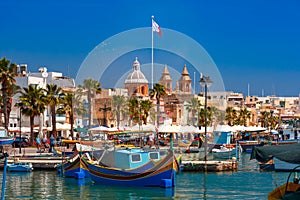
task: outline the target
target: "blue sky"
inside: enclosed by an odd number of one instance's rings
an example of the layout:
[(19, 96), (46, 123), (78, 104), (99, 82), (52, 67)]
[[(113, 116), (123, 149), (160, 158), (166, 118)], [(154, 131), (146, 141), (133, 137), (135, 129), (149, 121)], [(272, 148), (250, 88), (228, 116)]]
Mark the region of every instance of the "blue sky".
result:
[[(167, 28), (186, 34), (202, 45), (214, 61), (222, 76), (226, 90), (247, 94), (248, 82), (250, 86), (250, 95), (263, 95), (290, 96), (298, 96), (300, 92), (299, 78), (300, 74), (300, 1), (294, 0), (284, 1), (234, 0), (222, 1), (212, 0), (208, 1), (200, 0), (166, 0), (162, 1), (122, 0), (103, 1), (49, 0), (40, 1), (36, 0), (18, 1), (0, 1), (1, 10), (0, 15), (1, 28), (0, 33), (0, 57), (4, 56), (16, 63), (27, 63), (30, 71), (35, 71), (42, 66), (47, 66), (50, 71), (59, 71), (74, 78), (81, 64), (90, 51), (101, 42), (114, 35), (124, 31), (136, 28), (151, 26), (151, 16), (154, 15), (156, 21), (162, 29)], [(128, 63), (129, 69), (133, 63)]]

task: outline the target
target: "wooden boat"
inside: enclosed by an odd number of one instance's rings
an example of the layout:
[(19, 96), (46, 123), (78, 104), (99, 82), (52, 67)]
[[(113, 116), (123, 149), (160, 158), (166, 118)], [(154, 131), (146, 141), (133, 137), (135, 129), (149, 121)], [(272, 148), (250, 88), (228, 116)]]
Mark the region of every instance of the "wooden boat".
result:
[[(85, 163), (82, 159), (82, 154), (80, 153), (76, 153), (70, 158), (63, 162), (63, 163), (56, 166), (55, 167), (62, 176), (67, 177), (75, 178), (79, 179), (89, 177), (89, 174), (86, 162)], [(85, 157), (90, 157), (88, 156), (87, 156)]]
[(214, 158), (219, 159), (232, 159), (230, 158), (235, 157), (237, 158), (239, 153), (239, 148), (237, 147), (238, 149), (234, 148), (228, 148), (225, 146), (220, 146), (219, 150), (218, 148), (216, 148), (212, 149), (212, 153)]
[[(282, 185), (276, 188), (268, 194), (268, 200), (274, 200), (283, 199), (296, 200), (300, 199), (300, 188), (299, 179), (297, 176), (296, 169), (299, 169), (300, 166), (297, 166), (291, 171), (285, 184)], [(294, 173), (294, 177), (292, 183), (290, 180), (292, 173)]]
[(33, 170), (32, 163), (31, 163), (15, 162), (14, 163), (8, 164), (7, 165), (7, 170), (10, 172), (31, 172)]
[(179, 169), (179, 165), (176, 159), (172, 150), (168, 150), (164, 156), (163, 152), (155, 151), (145, 151), (139, 148), (133, 148), (131, 149), (121, 149), (110, 152), (106, 151), (98, 162), (94, 163), (90, 161), (87, 162), (91, 178), (95, 183), (128, 186), (162, 187), (174, 187), (175, 183), (175, 176)]
[(77, 178), (77, 179), (89, 177), (89, 173), (87, 167), (87, 163), (83, 161), (82, 156), (84, 156), (86, 161), (87, 160), (91, 160), (91, 156), (98, 158), (101, 156), (104, 150), (90, 146), (86, 145), (78, 144), (77, 142), (74, 147), (73, 151), (64, 152), (60, 152), (60, 154), (68, 158), (62, 163), (54, 167), (58, 170), (58, 172), (61, 174), (65, 177), (70, 177)]
[[(294, 168), (300, 164), (300, 144), (288, 144), (284, 145), (276, 145), (270, 146), (254, 147), (251, 155), (251, 159), (256, 159), (259, 163), (260, 169), (263, 170), (268, 169), (266, 170), (285, 171), (290, 171), (294, 170)], [(298, 169), (297, 167), (296, 171), (300, 171), (299, 167)]]
[(4, 129), (0, 129), (0, 146), (4, 145), (8, 145), (13, 143), (14, 139), (14, 137), (12, 136), (8, 136), (7, 132), (8, 131)]

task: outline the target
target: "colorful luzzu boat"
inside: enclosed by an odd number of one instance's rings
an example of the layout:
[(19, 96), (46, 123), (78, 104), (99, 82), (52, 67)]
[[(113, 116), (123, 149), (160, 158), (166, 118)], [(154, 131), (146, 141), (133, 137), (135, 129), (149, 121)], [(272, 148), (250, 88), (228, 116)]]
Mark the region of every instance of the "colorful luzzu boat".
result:
[(96, 163), (91, 161), (87, 161), (89, 173), (91, 178), (95, 183), (104, 184), (128, 186), (160, 187), (175, 187), (175, 176), (179, 169), (179, 165), (176, 159), (172, 150), (169, 150), (164, 154), (158, 151), (145, 151), (139, 148), (133, 148), (131, 149), (121, 149), (113, 151), (106, 151)]

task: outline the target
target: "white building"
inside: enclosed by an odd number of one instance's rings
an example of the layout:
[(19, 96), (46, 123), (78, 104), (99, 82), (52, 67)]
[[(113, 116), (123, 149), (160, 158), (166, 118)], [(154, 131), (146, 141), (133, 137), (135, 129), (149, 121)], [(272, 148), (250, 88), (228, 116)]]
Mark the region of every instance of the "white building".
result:
[[(61, 74), (63, 73), (57, 72), (47, 72), (47, 68), (43, 67), (39, 68), (38, 72), (30, 73), (27, 72), (27, 64), (20, 64), (17, 68), (17, 72), (18, 76), (14, 78), (16, 79), (16, 84), (22, 88), (27, 87), (32, 84), (37, 85), (41, 88), (46, 88), (46, 84), (55, 84), (63, 89), (75, 89), (75, 82), (73, 78), (66, 77)], [(12, 99), (12, 109), (10, 114), (9, 127), (18, 127), (19, 125), (20, 113), (19, 108), (15, 106), (18, 100), (20, 94), (16, 94)], [(45, 126), (47, 122), (51, 122), (51, 117), (47, 108), (43, 116), (43, 125)], [(29, 118), (21, 115), (21, 121), (22, 127), (29, 127)], [(64, 123), (65, 119), (65, 115), (64, 117), (57, 117), (57, 122)], [(40, 117), (36, 117), (34, 121), (34, 125), (39, 125), (39, 121)]]

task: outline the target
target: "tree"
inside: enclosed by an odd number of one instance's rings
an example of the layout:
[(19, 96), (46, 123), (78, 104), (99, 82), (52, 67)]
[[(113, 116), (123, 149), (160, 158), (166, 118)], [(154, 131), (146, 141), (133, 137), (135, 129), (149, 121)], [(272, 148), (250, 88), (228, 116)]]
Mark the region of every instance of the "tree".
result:
[[(82, 100), (82, 95), (79, 93), (75, 93), (73, 101), (73, 109), (74, 115), (75, 117), (79, 117), (84, 118), (84, 115), (87, 114), (87, 110)], [(79, 88), (78, 90), (80, 90)]]
[(147, 124), (147, 119), (150, 113), (149, 114), (151, 107), (152, 109), (152, 102), (149, 100), (142, 100), (139, 102), (140, 106), (140, 112), (139, 117), (143, 120), (143, 124), (147, 125), (145, 124)]
[(194, 122), (196, 121), (195, 118), (196, 120), (196, 115), (200, 107), (200, 103), (197, 98), (191, 98), (191, 99), (186, 106), (187, 110), (192, 113), (192, 125), (194, 126), (198, 125)]
[(58, 109), (57, 112), (60, 113), (64, 113), (68, 114), (69, 118), (69, 122), (71, 126), (71, 132), (72, 138), (74, 135), (74, 129), (73, 131), (74, 123), (74, 111), (73, 104), (75, 97), (76, 96), (72, 93), (67, 93), (62, 97), (61, 102), (63, 104), (63, 108)]
[(212, 111), (212, 116), (214, 121), (215, 120), (217, 124), (223, 125), (224, 123), (225, 116), (225, 112), (220, 110), (216, 107), (212, 106), (214, 107), (211, 107)]
[(52, 128), (52, 133), (55, 138), (57, 136), (56, 125), (56, 106), (59, 105), (59, 104), (61, 100), (62, 89), (56, 85), (48, 84), (46, 86), (46, 95), (47, 105), (51, 106), (50, 107), (51, 116)]
[(269, 127), (269, 123), (270, 113), (266, 111), (262, 111), (264, 112), (261, 112), (260, 118), (261, 126), (264, 127)]
[(251, 118), (251, 114), (245, 107), (243, 110), (242, 108), (239, 112), (239, 125), (242, 125), (247, 126), (247, 119), (250, 119)]
[(93, 78), (88, 78), (83, 81), (83, 86), (79, 85), (79, 90), (77, 91), (81, 94), (79, 95), (87, 95), (88, 107), (88, 128), (91, 128), (92, 108), (92, 98), (94, 98), (96, 94), (100, 94), (101, 92), (101, 83), (96, 80), (91, 79)]
[(260, 116), (259, 119), (261, 123), (261, 126), (264, 127), (269, 128), (269, 127), (273, 129), (275, 128), (278, 122), (278, 116), (274, 116), (273, 113), (273, 112), (262, 111)]
[(137, 122), (139, 121), (139, 107), (138, 109), (139, 104), (137, 98), (133, 97), (128, 100), (128, 107), (130, 122), (130, 126), (132, 123), (132, 121), (136, 123)]
[(112, 99), (112, 102), (113, 112), (116, 117), (117, 123), (117, 128), (119, 128), (120, 124), (121, 116), (125, 111), (126, 100), (124, 96), (122, 95), (123, 96), (118, 95), (114, 95)]
[(15, 84), (15, 79), (13, 78), (17, 75), (16, 72), (15, 74), (17, 65), (13, 63), (10, 63), (10, 60), (5, 59), (7, 58), (2, 58), (0, 61), (0, 79), (2, 95), (2, 99), (4, 118), (4, 126), (6, 130), (8, 129), (9, 117), (10, 110), (9, 112), (8, 109), (8, 105), (10, 101), (10, 99), (8, 94), (8, 92), (10, 86)]
[(234, 109), (232, 108), (234, 107), (227, 107), (226, 109), (225, 120), (226, 120), (228, 125), (231, 126), (235, 125), (234, 124), (234, 122), (236, 118), (236, 114)]
[[(205, 108), (201, 108), (200, 111), (199, 118), (199, 122), (198, 126), (205, 126)], [(212, 116), (213, 116), (211, 107), (207, 107), (207, 126), (213, 125), (212, 124)]]
[(155, 98), (156, 99), (157, 111), (157, 115), (156, 120), (157, 120), (156, 124), (157, 122), (157, 128), (159, 125), (160, 109), (160, 98), (162, 98), (165, 94), (166, 96), (166, 91), (164, 85), (158, 83), (154, 84), (154, 85), (153, 89), (150, 89), (150, 93), (149, 94), (151, 98)]
[[(10, 99), (7, 103), (7, 116), (10, 116), (10, 113), (12, 109), (12, 100), (11, 102), (12, 97), (18, 93), (20, 93), (21, 88), (18, 86), (14, 84), (10, 84), (12, 85), (9, 85), (7, 91), (7, 95), (8, 99)], [(0, 97), (0, 105), (4, 105), (3, 104), (3, 100), (1, 95)], [(0, 113), (4, 113), (4, 109), (3, 106), (1, 106), (1, 110)], [(1, 123), (3, 123), (2, 117), (1, 119)]]
[(34, 117), (39, 115), (45, 111), (45, 106), (47, 102), (46, 100), (46, 96), (44, 94), (44, 90), (36, 85), (29, 85), (26, 89), (26, 86), (21, 93), (21, 95), (19, 98), (19, 103), (17, 104), (20, 108), (23, 115), (28, 116), (30, 119), (30, 131), (31, 133), (30, 142), (31, 146), (33, 144), (34, 136), (33, 127), (34, 129)]
[(277, 116), (273, 116), (271, 112), (270, 120), (268, 121), (270, 121), (270, 125), (272, 129), (275, 129), (278, 123), (279, 119), (279, 117)]

